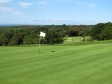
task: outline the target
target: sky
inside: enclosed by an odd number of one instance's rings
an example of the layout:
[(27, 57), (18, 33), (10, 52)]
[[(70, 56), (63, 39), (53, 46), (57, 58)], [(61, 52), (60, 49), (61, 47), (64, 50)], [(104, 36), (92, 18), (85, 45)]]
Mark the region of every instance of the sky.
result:
[(112, 22), (112, 0), (0, 0), (0, 24), (20, 24), (37, 25), (53, 25), (51, 24), (58, 25), (64, 24), (71, 25), (91, 25), (99, 23)]

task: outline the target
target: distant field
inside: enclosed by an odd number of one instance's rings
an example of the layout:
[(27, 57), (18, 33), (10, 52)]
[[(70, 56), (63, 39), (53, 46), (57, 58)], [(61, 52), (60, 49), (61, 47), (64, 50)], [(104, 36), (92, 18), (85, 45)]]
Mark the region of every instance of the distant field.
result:
[(100, 43), (83, 45), (75, 46), (58, 46), (60, 45), (54, 46), (42, 46), (41, 49), (41, 53), (39, 54), (38, 50), (38, 46), (16, 47), (0, 47), (0, 84), (112, 84), (112, 42), (98, 42)]
[(83, 37), (65, 37), (65, 39), (64, 43), (72, 43), (77, 42), (81, 42), (81, 38)]
[[(66, 44), (67, 43), (71, 43), (82, 42), (83, 41), (83, 37), (79, 36), (77, 37), (65, 37), (64, 43)], [(88, 37), (85, 37), (85, 41), (88, 41), (86, 40), (90, 39), (89, 35)]]

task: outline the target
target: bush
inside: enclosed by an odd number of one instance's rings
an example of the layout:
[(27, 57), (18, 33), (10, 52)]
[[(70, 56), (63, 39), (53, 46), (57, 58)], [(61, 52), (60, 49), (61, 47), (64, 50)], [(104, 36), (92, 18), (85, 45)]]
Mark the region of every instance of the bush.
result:
[(107, 23), (103, 24), (105, 23), (100, 23), (98, 24), (92, 29), (91, 34), (92, 39), (99, 40), (107, 40), (112, 39), (112, 23), (108, 22), (110, 23)]

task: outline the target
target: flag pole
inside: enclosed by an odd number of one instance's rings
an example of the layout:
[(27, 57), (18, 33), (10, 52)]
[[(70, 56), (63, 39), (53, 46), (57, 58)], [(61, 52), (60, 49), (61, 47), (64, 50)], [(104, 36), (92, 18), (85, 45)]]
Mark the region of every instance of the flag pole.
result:
[(44, 32), (40, 32), (39, 39), (39, 55), (40, 53), (40, 45), (41, 47), (40, 43), (41, 37), (45, 37), (46, 34)]
[(40, 36), (39, 38), (39, 55), (40, 53)]

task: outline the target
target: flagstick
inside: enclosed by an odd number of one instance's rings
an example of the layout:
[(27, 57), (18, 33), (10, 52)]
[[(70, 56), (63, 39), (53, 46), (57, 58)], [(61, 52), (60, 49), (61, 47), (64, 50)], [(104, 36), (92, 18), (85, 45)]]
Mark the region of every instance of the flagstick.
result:
[(41, 37), (45, 37), (46, 34), (44, 32), (40, 32), (39, 39), (39, 55), (40, 53), (40, 39)]
[(39, 55), (40, 53), (40, 36), (39, 38)]

